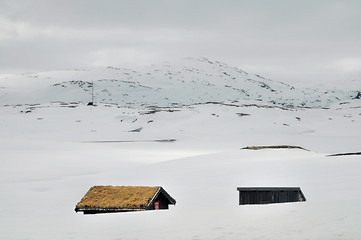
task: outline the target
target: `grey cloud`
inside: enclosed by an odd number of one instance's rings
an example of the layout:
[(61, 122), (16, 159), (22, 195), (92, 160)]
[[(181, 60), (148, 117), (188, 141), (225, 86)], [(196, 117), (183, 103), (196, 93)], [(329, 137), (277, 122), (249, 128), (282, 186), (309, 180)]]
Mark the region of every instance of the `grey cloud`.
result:
[(352, 69), (353, 73), (358, 73), (357, 67), (349, 68), (344, 67), (337, 69), (337, 63), (346, 64), (351, 61), (357, 63), (361, 56), (361, 48), (359, 47), (361, 14), (361, 1), (291, 1), (251, 1), (233, 0), (223, 1), (209, 0), (205, 1), (197, 0), (171, 1), (167, 0), (97, 1), (93, 0), (61, 1), (57, 0), (9, 1), (0, 1), (0, 18), (10, 26), (0, 26), (4, 32), (0, 38), (0, 72), (22, 69), (46, 70), (106, 64), (119, 65), (129, 62), (144, 64), (157, 61), (188, 56), (204, 56), (217, 59), (239, 67), (244, 66), (284, 81), (295, 76), (302, 78), (326, 79), (333, 74), (338, 76), (348, 69)]

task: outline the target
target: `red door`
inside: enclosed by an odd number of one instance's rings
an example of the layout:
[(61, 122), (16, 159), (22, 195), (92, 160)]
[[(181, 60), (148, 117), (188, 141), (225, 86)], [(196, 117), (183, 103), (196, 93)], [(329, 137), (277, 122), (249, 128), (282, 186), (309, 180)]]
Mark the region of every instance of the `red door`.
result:
[(159, 201), (155, 201), (157, 202), (154, 202), (154, 206), (155, 210), (159, 210), (160, 208), (159, 209), (160, 206)]

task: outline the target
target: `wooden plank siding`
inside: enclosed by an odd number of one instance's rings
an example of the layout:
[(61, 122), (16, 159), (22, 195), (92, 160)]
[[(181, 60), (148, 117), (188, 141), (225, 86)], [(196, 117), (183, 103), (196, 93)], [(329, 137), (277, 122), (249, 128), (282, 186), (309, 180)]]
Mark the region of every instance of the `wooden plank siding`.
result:
[(244, 187), (240, 187), (236, 189), (239, 191), (239, 205), (258, 204), (284, 203), (289, 202), (294, 202), (307, 201), (303, 194), (299, 187), (252, 187), (248, 188)]

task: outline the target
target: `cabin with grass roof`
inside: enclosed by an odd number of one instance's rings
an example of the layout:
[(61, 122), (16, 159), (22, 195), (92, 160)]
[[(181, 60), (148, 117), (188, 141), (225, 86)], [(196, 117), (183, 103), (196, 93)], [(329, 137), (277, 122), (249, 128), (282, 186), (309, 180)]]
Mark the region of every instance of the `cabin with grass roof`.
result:
[(95, 214), (102, 213), (121, 212), (138, 211), (153, 210), (168, 209), (170, 204), (175, 205), (177, 201), (171, 197), (162, 187), (134, 186), (92, 186), (75, 208), (75, 212), (82, 212), (85, 214)]

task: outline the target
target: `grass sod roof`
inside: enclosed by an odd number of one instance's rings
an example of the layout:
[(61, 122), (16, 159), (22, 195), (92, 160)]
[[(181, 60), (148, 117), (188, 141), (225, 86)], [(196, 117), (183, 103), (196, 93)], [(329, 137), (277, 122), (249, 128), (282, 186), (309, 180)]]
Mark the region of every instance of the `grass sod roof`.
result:
[(156, 193), (160, 190), (160, 187), (133, 186), (132, 186), (92, 186), (86, 194), (76, 206), (76, 210), (79, 209), (95, 208), (108, 209), (145, 209), (151, 201)]

